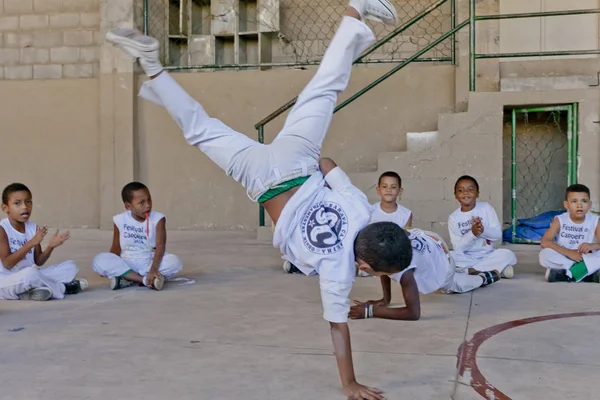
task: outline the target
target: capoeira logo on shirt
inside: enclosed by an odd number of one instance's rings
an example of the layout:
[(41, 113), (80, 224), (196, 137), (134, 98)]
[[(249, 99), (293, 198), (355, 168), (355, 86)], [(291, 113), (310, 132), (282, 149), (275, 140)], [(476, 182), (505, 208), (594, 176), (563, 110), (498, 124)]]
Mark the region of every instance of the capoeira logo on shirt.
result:
[(343, 240), (347, 234), (348, 230), (348, 220), (344, 211), (340, 205), (332, 202), (321, 202), (313, 205), (307, 212), (302, 220), (301, 227), (303, 243), (307, 249), (314, 253), (321, 254), (328, 254), (337, 252), (343, 248)]
[(424, 254), (426, 250), (429, 253), (433, 252), (429, 246), (429, 243), (423, 237), (415, 235), (411, 233), (410, 232), (409, 237), (409, 238), (411, 242), (411, 246), (413, 250), (413, 252), (417, 252), (421, 254)]

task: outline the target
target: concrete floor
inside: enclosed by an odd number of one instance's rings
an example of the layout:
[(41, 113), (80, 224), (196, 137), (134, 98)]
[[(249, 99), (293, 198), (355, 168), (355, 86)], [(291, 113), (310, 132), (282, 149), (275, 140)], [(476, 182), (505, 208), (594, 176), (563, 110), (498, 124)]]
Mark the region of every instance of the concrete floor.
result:
[[(94, 254), (109, 249), (112, 231), (74, 230), (70, 241), (55, 251), (49, 263), (74, 258), (91, 285), (90, 291), (60, 301), (36, 302), (0, 301), (0, 353), (2, 381), (0, 399), (244, 399), (248, 400), (343, 399), (327, 324), (322, 318), (317, 278), (283, 274), (277, 251), (269, 243), (256, 242), (254, 233), (227, 232), (169, 232), (168, 251), (183, 256), (185, 277), (196, 280), (192, 285), (168, 284), (161, 293), (136, 287), (109, 292), (106, 281), (93, 273), (90, 264)], [(489, 328), (514, 320), (549, 315), (599, 311), (600, 292), (595, 284), (546, 284), (536, 263), (536, 246), (515, 247), (519, 260), (515, 278), (466, 295), (430, 295), (422, 297), (422, 320), (415, 322), (376, 320), (350, 321), (356, 372), (360, 382), (386, 390), (387, 399), (597, 399), (594, 375), (600, 372), (600, 323), (598, 314), (571, 316), (543, 321), (531, 320)], [(374, 278), (358, 278), (352, 292), (352, 299), (366, 300), (380, 297), (379, 281)], [(393, 287), (393, 302), (402, 302), (400, 287)]]

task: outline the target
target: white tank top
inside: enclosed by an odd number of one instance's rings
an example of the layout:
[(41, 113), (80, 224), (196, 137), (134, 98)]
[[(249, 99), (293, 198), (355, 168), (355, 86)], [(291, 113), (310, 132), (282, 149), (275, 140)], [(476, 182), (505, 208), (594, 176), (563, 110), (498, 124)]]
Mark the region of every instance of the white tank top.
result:
[(372, 205), (372, 211), (370, 223), (381, 222), (393, 222), (400, 226), (400, 227), (404, 228), (408, 222), (411, 216), (411, 210), (397, 203), (397, 210), (392, 213), (387, 213), (381, 209), (381, 202), (377, 202)]
[(139, 222), (133, 218), (130, 211), (126, 211), (113, 217), (113, 220), (119, 231), (121, 252), (121, 257), (130, 259), (149, 258), (153, 257), (154, 250), (156, 246), (156, 227), (159, 221), (166, 216), (152, 210), (147, 221)]
[(392, 275), (389, 277), (399, 282), (406, 270), (415, 269), (414, 276), (420, 293), (425, 294), (431, 293), (443, 287), (446, 281), (451, 268), (450, 257), (448, 250), (448, 246), (440, 236), (433, 232), (416, 229), (408, 229), (407, 231), (413, 250), (413, 255), (411, 263), (409, 267), (403, 271)]
[[(4, 230), (7, 236), (8, 241), (11, 253), (14, 253), (22, 247), (35, 236), (37, 227), (36, 223), (27, 221), (25, 224), (25, 233), (21, 233), (13, 228), (8, 218), (4, 218), (0, 223), (0, 225)], [(24, 268), (36, 265), (35, 264), (34, 257), (34, 247), (25, 256), (25, 257), (16, 264), (12, 269), (8, 270), (3, 267), (0, 273), (9, 273), (16, 272)]]
[(571, 219), (568, 212), (556, 216), (560, 224), (560, 228), (556, 238), (556, 243), (565, 248), (573, 250), (578, 248), (581, 243), (596, 243), (595, 232), (599, 221), (599, 217), (590, 213), (587, 213), (584, 221), (580, 224), (574, 223)]

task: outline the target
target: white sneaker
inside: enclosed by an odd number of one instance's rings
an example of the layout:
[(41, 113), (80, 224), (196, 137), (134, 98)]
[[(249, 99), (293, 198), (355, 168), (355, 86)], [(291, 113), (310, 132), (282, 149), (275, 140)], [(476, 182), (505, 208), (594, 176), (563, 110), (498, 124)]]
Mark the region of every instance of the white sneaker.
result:
[(27, 291), (18, 295), (19, 299), (21, 300), (44, 301), (49, 300), (52, 296), (52, 292), (50, 288), (44, 287), (34, 288)]
[(390, 25), (397, 25), (398, 21), (398, 16), (394, 6), (389, 0), (351, 0), (349, 5), (358, 11), (363, 19), (368, 19), (384, 23)]
[(159, 42), (154, 38), (142, 34), (136, 30), (132, 29), (118, 29), (107, 32), (106, 37), (106, 41), (113, 44), (138, 61), (148, 76), (156, 75), (163, 71), (163, 67), (159, 60)]
[(508, 279), (512, 279), (514, 276), (514, 270), (513, 266), (508, 266), (502, 271), (501, 276), (503, 278)]

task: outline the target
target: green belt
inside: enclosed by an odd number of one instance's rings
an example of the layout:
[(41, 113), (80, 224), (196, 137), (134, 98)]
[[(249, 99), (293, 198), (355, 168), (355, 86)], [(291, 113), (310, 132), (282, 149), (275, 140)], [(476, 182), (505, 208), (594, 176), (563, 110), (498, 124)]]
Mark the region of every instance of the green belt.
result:
[(259, 197), (258, 202), (263, 203), (282, 193), (287, 191), (297, 186), (304, 184), (311, 176), (302, 176), (304, 177), (299, 177), (279, 184), (275, 187), (269, 190)]

